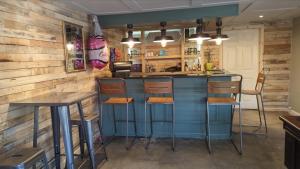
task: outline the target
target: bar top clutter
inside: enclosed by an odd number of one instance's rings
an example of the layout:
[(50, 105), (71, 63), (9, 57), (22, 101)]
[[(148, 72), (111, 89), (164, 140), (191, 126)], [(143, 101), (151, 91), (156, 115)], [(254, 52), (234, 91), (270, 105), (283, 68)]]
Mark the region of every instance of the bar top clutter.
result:
[(159, 72), (145, 73), (141, 73), (133, 72), (127, 77), (123, 77), (126, 79), (139, 78), (154, 77), (165, 76), (169, 76), (177, 78), (183, 78), (192, 77), (190, 78), (197, 77), (215, 76), (231, 76), (235, 74), (230, 73), (230, 72), (218, 70), (219, 71), (209, 71), (205, 72), (201, 71), (197, 72)]

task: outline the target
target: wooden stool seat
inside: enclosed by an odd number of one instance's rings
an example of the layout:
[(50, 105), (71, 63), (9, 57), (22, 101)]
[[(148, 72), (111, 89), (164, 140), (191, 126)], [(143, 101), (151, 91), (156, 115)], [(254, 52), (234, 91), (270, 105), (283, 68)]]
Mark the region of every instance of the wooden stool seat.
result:
[(224, 104), (230, 104), (230, 105), (234, 104), (238, 104), (238, 103), (234, 98), (228, 97), (208, 97), (208, 104), (219, 104), (217, 105)]
[(23, 169), (30, 168), (34, 165), (39, 161), (43, 161), (44, 167), (47, 169), (48, 169), (48, 166), (46, 156), (44, 150), (37, 148), (25, 148), (21, 149), (18, 149), (18, 150), (8, 154), (9, 155), (4, 155), (0, 157), (0, 169)]
[(174, 103), (174, 99), (171, 97), (149, 97), (147, 101), (147, 103), (152, 104), (170, 104)]
[(242, 90), (242, 94), (249, 95), (256, 95), (260, 94), (260, 91), (256, 90)]
[(110, 104), (127, 104), (133, 102), (133, 98), (125, 98), (113, 97), (108, 99), (103, 103)]

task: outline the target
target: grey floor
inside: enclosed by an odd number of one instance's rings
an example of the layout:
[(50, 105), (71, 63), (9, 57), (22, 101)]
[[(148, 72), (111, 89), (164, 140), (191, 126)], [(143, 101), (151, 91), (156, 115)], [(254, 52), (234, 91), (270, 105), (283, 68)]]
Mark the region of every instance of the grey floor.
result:
[[(278, 113), (267, 113), (267, 119), (269, 132), (267, 137), (244, 134), (244, 153), (241, 157), (229, 141), (215, 141), (212, 143), (213, 153), (209, 155), (205, 142), (200, 140), (190, 140), (178, 139), (176, 143), (176, 151), (172, 152), (170, 148), (170, 140), (158, 140), (150, 145), (149, 150), (146, 151), (143, 146), (143, 141), (139, 140), (129, 151), (125, 150), (124, 145), (124, 139), (117, 139), (107, 146), (108, 157), (109, 159), (100, 169), (284, 169), (283, 159), (284, 147), (284, 133), (281, 122), (278, 118), (280, 114)], [(257, 112), (247, 110), (249, 111), (244, 111), (244, 123), (249, 122), (258, 123)], [(251, 132), (254, 128), (245, 127), (246, 132)], [(235, 138), (238, 142), (238, 137)], [(236, 119), (235, 120), (235, 124), (237, 124)]]

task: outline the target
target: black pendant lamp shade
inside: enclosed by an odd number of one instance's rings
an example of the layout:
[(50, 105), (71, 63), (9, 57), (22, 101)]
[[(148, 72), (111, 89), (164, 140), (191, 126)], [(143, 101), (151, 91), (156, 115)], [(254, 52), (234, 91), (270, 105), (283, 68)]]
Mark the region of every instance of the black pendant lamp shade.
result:
[(167, 23), (165, 22), (161, 22), (160, 25), (162, 27), (161, 31), (161, 35), (160, 36), (156, 36), (153, 42), (160, 43), (161, 43), (162, 47), (165, 47), (168, 41), (169, 42), (174, 42), (174, 40), (172, 36), (168, 36), (166, 35), (166, 31), (165, 27)]
[(209, 35), (209, 34), (203, 32), (203, 30), (204, 24), (203, 19), (197, 19), (196, 23), (197, 23), (196, 33), (191, 35), (188, 40), (193, 41), (198, 41), (196, 42), (200, 44), (204, 41), (202, 40), (207, 40), (211, 39)]
[(129, 46), (129, 48), (131, 48), (136, 44), (137, 44), (141, 43), (139, 39), (140, 38), (135, 38), (133, 37), (133, 33), (132, 28), (133, 30), (133, 25), (131, 24), (127, 24), (128, 33), (128, 37), (124, 38), (122, 38), (121, 43), (121, 44), (125, 44)]
[(222, 22), (221, 18), (217, 18), (216, 25), (216, 35), (212, 35), (212, 39), (209, 41), (213, 41), (216, 42), (217, 45), (219, 45), (223, 42), (222, 41), (230, 39), (229, 38), (229, 37), (221, 32), (222, 26)]

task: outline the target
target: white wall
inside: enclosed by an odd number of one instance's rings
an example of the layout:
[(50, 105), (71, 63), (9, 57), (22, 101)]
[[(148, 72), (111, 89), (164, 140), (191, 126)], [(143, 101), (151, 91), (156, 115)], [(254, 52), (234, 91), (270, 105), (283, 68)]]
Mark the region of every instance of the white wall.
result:
[(291, 62), (291, 79), (289, 97), (289, 104), (295, 111), (300, 112), (300, 18), (296, 18), (294, 21), (293, 32), (293, 40), (292, 42), (293, 46)]

